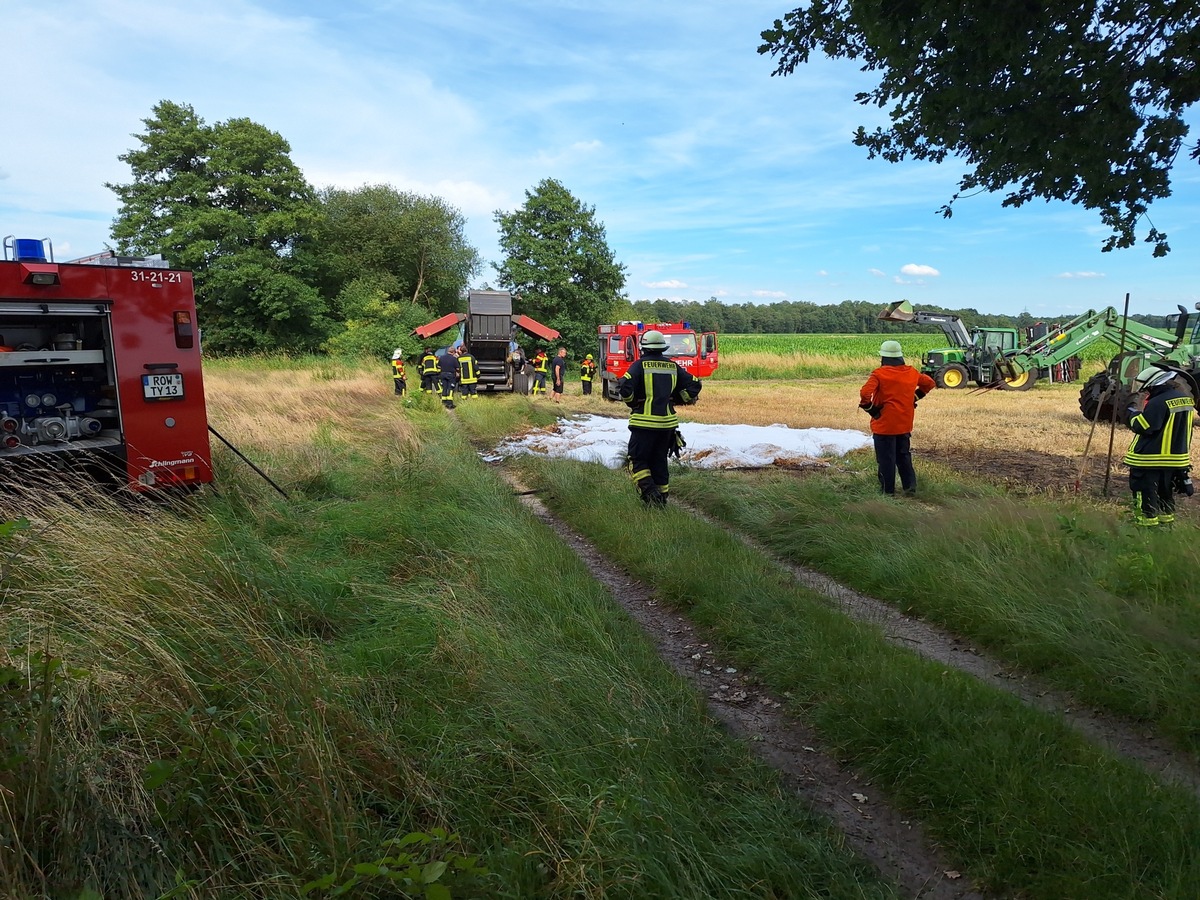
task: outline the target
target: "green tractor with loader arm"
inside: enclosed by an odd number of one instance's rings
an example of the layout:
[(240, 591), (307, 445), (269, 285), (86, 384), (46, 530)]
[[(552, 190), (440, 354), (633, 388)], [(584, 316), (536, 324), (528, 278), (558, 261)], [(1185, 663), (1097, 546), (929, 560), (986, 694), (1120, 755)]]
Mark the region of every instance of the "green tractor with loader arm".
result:
[(1009, 378), (998, 366), (1005, 356), (1020, 349), (1019, 331), (1015, 328), (979, 327), (968, 329), (960, 317), (952, 314), (927, 312), (914, 309), (909, 301), (903, 300), (891, 304), (878, 315), (880, 320), (939, 326), (950, 342), (951, 346), (933, 349), (922, 355), (920, 370), (931, 377), (940, 388), (959, 389), (973, 383), (979, 386), (994, 386), (1011, 390), (1028, 390), (1039, 378), (1058, 382), (1073, 381), (1078, 374), (1078, 361), (1071, 354), (1057, 362), (1043, 364)]
[[(1051, 329), (1024, 347), (1016, 347), (1015, 329), (976, 329), (968, 333), (959, 320), (957, 347), (927, 352), (922, 359), (922, 370), (943, 387), (962, 387), (969, 379), (983, 388), (1030, 389), (1040, 377), (1075, 359), (1084, 348), (1098, 340), (1107, 340), (1120, 350), (1101, 371), (1088, 378), (1080, 392), (1079, 404), (1082, 415), (1090, 421), (1115, 421), (1126, 424), (1128, 406), (1136, 393), (1135, 378), (1142, 369), (1156, 365), (1180, 372), (1198, 401), (1200, 392), (1200, 322), (1188, 333), (1189, 313), (1180, 305), (1178, 315), (1172, 315), (1174, 331), (1152, 327), (1123, 316), (1111, 307), (1097, 312), (1091, 310), (1063, 325)], [(878, 317), (885, 320), (940, 325), (949, 336), (954, 323), (944, 325), (940, 320), (958, 317), (914, 311), (905, 300), (887, 307)], [(1013, 346), (1002, 346), (1009, 330), (1013, 332)], [(950, 354), (955, 348), (961, 352), (961, 360)], [(1071, 381), (1074, 376), (1055, 379)]]

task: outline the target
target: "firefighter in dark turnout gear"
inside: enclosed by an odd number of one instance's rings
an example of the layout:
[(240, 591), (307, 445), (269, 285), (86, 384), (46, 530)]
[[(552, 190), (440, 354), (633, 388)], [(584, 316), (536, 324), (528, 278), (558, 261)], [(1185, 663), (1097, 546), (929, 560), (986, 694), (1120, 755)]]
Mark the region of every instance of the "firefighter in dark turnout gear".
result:
[(439, 392), (445, 409), (455, 409), (454, 396), (459, 374), (458, 361), (455, 348), (447, 348), (438, 361), (439, 368), (438, 377)]
[(460, 396), (465, 398), (477, 396), (478, 374), (476, 370), (476, 362), (474, 357), (464, 345), (460, 349), (458, 357)]
[(640, 340), (642, 356), (629, 367), (619, 384), (619, 394), (632, 411), (629, 422), (630, 438), (628, 448), (632, 478), (647, 505), (666, 506), (669, 490), (668, 456), (679, 451), (683, 444), (679, 431), (675, 404), (689, 405), (695, 402), (702, 388), (700, 381), (663, 355), (668, 343), (662, 333), (654, 329), (644, 332)]
[(1188, 493), (1190, 489), (1190, 446), (1195, 408), (1193, 395), (1182, 383), (1183, 376), (1172, 370), (1151, 367), (1139, 373), (1137, 380), (1140, 389), (1149, 392), (1143, 409), (1137, 404), (1129, 406), (1129, 427), (1136, 435), (1123, 460), (1130, 468), (1129, 482), (1135, 505), (1135, 524), (1142, 526), (1170, 525), (1175, 519), (1175, 492)]
[(597, 367), (593, 355), (589, 353), (581, 363), (580, 368), (580, 378), (582, 389), (582, 394), (586, 396), (592, 394), (593, 381)]
[(544, 349), (540, 349), (533, 359), (532, 363), (534, 371), (534, 377), (532, 393), (535, 396), (546, 393), (546, 377), (548, 373), (549, 365), (549, 359)]
[(421, 391), (427, 393), (433, 393), (436, 389), (439, 370), (439, 364), (437, 356), (427, 346), (419, 364), (419, 369), (421, 377)]

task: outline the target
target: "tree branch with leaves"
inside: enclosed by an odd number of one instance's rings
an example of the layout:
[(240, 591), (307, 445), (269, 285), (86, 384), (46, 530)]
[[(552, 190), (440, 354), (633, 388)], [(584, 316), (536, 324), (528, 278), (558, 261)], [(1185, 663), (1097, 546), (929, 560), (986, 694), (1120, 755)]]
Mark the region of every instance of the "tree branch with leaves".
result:
[(949, 218), (955, 201), (969, 191), (1007, 192), (1002, 204), (1017, 208), (1035, 199), (1068, 201), (1097, 212), (1110, 231), (1102, 249), (1131, 247), (1142, 229), (1155, 257), (1169, 253), (1168, 237), (1148, 220), (1152, 203), (1171, 194), (1170, 173), (1185, 148), (1191, 160), (1200, 162), (1200, 147), (1184, 145), (1189, 130), (1183, 114), (1200, 99), (1200, 6), (1177, 0), (1095, 0), (962, 3), (957, 0), (813, 0), (765, 29), (759, 52), (777, 58), (776, 75), (790, 75), (815, 52), (860, 62), (862, 70), (881, 73), (878, 86), (855, 96), (856, 102), (888, 109), (892, 125), (870, 131), (860, 125), (852, 140), (871, 156), (894, 162), (909, 158), (941, 162), (951, 156), (964, 160), (970, 169), (941, 213)]

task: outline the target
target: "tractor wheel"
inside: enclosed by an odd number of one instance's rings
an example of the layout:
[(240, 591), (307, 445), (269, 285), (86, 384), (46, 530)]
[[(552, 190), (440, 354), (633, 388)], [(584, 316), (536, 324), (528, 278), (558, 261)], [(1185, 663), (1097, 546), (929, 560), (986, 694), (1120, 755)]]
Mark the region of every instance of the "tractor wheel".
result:
[(1086, 419), (1103, 424), (1113, 421), (1114, 415), (1117, 424), (1128, 425), (1129, 417), (1127, 410), (1137, 393), (1122, 385), (1117, 385), (1115, 389), (1110, 391), (1111, 377), (1107, 371), (1102, 371), (1089, 378), (1080, 393), (1080, 409)]
[(1026, 391), (1032, 388), (1038, 379), (1038, 370), (1031, 368), (1025, 370), (1012, 379), (1004, 379), (1001, 385), (1004, 390)]
[(935, 373), (934, 378), (936, 384), (939, 388), (956, 389), (965, 387), (969, 379), (969, 374), (966, 367), (958, 363), (952, 363), (944, 366)]
[[(1087, 421), (1106, 421), (1111, 419), (1111, 397), (1104, 397), (1109, 384), (1110, 376), (1107, 371), (1101, 371), (1090, 377), (1080, 391), (1079, 404), (1081, 412)], [(1103, 407), (1100, 403), (1104, 399)]]

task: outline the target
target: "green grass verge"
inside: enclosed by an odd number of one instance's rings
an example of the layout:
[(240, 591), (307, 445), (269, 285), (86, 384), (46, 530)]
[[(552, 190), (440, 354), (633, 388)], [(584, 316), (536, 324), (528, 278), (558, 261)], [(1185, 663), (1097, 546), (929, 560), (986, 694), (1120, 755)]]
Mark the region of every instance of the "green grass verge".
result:
[[(724, 735), (585, 568), (480, 461), (440, 409), (419, 404), (401, 412), (420, 429), (420, 450), (382, 449), (364, 434), (322, 432), (313, 446), (252, 454), (292, 495), (286, 502), (230, 455), (218, 453), (220, 492), (177, 508), (126, 509), (97, 499), (7, 498), (2, 519), (25, 507), (33, 527), (1, 536), (5, 563), (0, 632), (0, 847), (0, 895), (18, 897), (294, 897), (311, 881), (315, 897), (357, 878), (356, 898), (420, 895), (392, 882), (378, 864), (411, 831), (434, 838), (408, 847), (432, 881), (463, 897), (893, 897), (894, 892), (839, 847), (839, 836), (805, 812), (772, 772)], [(491, 415), (523, 417), (519, 401), (504, 413), (481, 402), (461, 414), (487, 432)], [(478, 857), (490, 874), (454, 867), (458, 855)]]
[[(622, 475), (594, 465), (528, 458), (521, 465), (557, 511), (622, 566), (653, 585), (666, 600), (709, 629), (735, 658), (785, 695), (843, 757), (885, 787), (926, 824), (932, 835), (960, 864), (998, 893), (1041, 898), (1193, 897), (1200, 880), (1200, 806), (1189, 792), (1163, 784), (1090, 744), (1064, 724), (962, 674), (889, 645), (873, 627), (851, 621), (799, 587), (776, 566), (726, 532), (674, 508), (663, 512), (642, 509)], [(919, 544), (921, 533), (904, 508), (876, 504), (856, 514), (848, 505), (865, 501), (855, 481), (812, 479), (828, 486), (808, 488), (829, 504), (797, 543), (840, 544), (847, 562), (866, 554), (864, 569), (886, 553), (869, 549), (871, 537), (891, 549)], [(673, 481), (673, 493), (696, 499), (721, 495), (725, 514), (736, 507), (738, 523), (757, 517), (781, 530), (797, 529), (803, 516), (786, 509), (792, 495), (778, 487), (754, 492), (754, 480), (694, 472)], [(924, 572), (923, 591), (951, 566), (972, 553), (975, 547), (957, 549)], [(877, 521), (876, 532), (856, 531), (859, 518)], [(976, 526), (987, 515), (978, 508)]]
[[(922, 481), (920, 504), (894, 503), (879, 496), (871, 470), (854, 473), (802, 479), (774, 473), (684, 474), (677, 487), (678, 494), (758, 539), (785, 558), (820, 569), (847, 584), (939, 624), (1060, 687), (1071, 690), (1080, 701), (1147, 723), (1194, 756), (1200, 755), (1200, 604), (1200, 565), (1195, 524), (1182, 520), (1171, 530), (1136, 529), (1110, 509), (1074, 499), (1013, 498), (934, 473)], [(870, 467), (869, 454), (860, 454), (858, 464)]]

